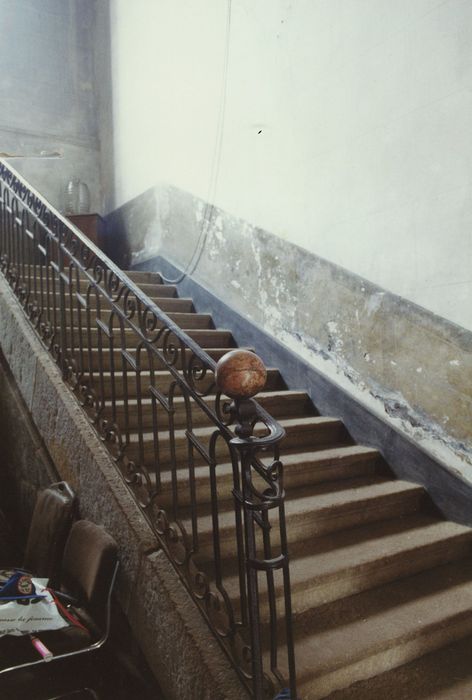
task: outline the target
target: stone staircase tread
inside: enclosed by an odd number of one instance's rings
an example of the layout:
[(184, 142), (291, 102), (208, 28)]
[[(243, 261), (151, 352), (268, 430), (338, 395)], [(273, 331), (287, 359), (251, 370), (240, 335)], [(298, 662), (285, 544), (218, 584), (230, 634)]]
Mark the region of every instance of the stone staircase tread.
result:
[[(178, 306), (189, 305), (193, 306), (193, 299), (188, 297), (164, 296), (148, 295), (149, 299), (159, 307), (159, 302)], [(90, 301), (91, 305), (89, 308), (92, 309), (96, 308), (94, 305), (95, 298), (91, 297)], [(55, 292), (55, 294), (58, 298), (60, 296), (59, 292)], [(44, 290), (43, 294), (46, 295), (46, 291)], [(52, 291), (50, 291), (50, 296), (52, 296)], [(188, 313), (193, 313), (193, 311)]]
[(182, 302), (191, 303), (193, 306), (193, 299), (190, 297), (182, 297), (178, 296), (180, 297), (170, 299), (167, 297), (152, 297), (155, 299), (161, 299), (166, 302), (170, 301), (177, 302)]
[[(111, 379), (112, 376), (117, 376), (119, 377), (121, 373), (121, 369), (115, 369), (114, 375), (110, 372), (106, 370), (102, 372), (102, 376), (106, 379)], [(164, 370), (155, 370), (154, 375), (158, 377), (169, 376), (171, 371), (166, 369)], [(279, 370), (276, 368), (267, 368), (267, 374), (278, 374)], [(145, 369), (141, 371), (141, 376), (147, 377), (150, 376), (150, 370)], [(182, 374), (182, 370), (178, 370), (179, 374), (183, 375)]]
[[(151, 283), (143, 283), (137, 284), (132, 280), (131, 280), (143, 293), (146, 297), (153, 298), (160, 296), (163, 297), (173, 296), (171, 297), (177, 297), (177, 293), (178, 291), (176, 285), (155, 282)], [(56, 276), (55, 282), (52, 281), (52, 277), (49, 277), (50, 282), (49, 286), (50, 288), (49, 293), (51, 294), (55, 293), (59, 294), (59, 284)], [(90, 282), (85, 278), (81, 278), (79, 290), (84, 293), (90, 286)], [(47, 285), (47, 279), (45, 275), (43, 275), (43, 286)], [(39, 287), (41, 278), (38, 273), (37, 279), (37, 286)]]
[(310, 510), (314, 513), (321, 514), (328, 518), (330, 509), (335, 509), (341, 506), (355, 507), (362, 506), (367, 506), (377, 499), (401, 496), (408, 494), (422, 494), (425, 490), (420, 486), (406, 481), (390, 479), (375, 475), (370, 477), (355, 478), (341, 482), (332, 482), (325, 484), (317, 484), (311, 487), (307, 494), (307, 489), (302, 489), (297, 496), (296, 492), (286, 503), (286, 515), (295, 515), (301, 510)]
[(297, 417), (284, 419), (281, 423), (285, 428), (289, 428), (294, 426), (298, 426), (309, 427), (316, 426), (333, 423), (333, 422), (340, 423), (340, 419), (335, 417), (329, 416), (307, 416), (303, 417)]
[[(289, 391), (277, 385), (271, 390), (270, 385), (280, 378), (279, 370), (274, 367), (267, 368), (267, 389), (257, 395), (258, 397), (269, 398), (282, 392)], [(113, 374), (107, 370), (102, 371), (102, 375), (105, 385), (111, 385), (113, 376), (115, 379), (115, 383), (120, 384), (124, 373), (119, 365)], [(141, 372), (141, 382), (144, 386), (142, 393), (142, 403), (151, 401), (148, 394), (149, 383), (151, 375), (150, 369), (143, 369)], [(154, 371), (155, 386), (159, 386), (160, 382), (167, 379), (172, 380), (173, 376), (168, 369)], [(133, 385), (133, 374), (128, 375), (128, 401), (136, 402), (138, 398), (130, 392)], [(302, 400), (302, 394), (295, 393), (286, 395), (287, 398), (293, 402), (298, 399)], [(111, 398), (108, 394), (105, 398), (105, 406), (112, 406)], [(177, 394), (173, 400), (179, 404), (183, 402), (183, 397)], [(210, 394), (203, 400), (207, 400), (211, 403), (215, 398), (215, 394)], [(115, 398), (116, 405), (120, 406), (124, 403), (124, 399)], [(182, 376), (182, 370), (178, 369), (179, 375)]]
[[(218, 328), (178, 328), (196, 343), (201, 345), (202, 349), (206, 350), (206, 346), (210, 343), (218, 342), (221, 343), (219, 350), (224, 348), (228, 351), (234, 349), (234, 339), (230, 330)], [(136, 339), (136, 345), (140, 341), (140, 337), (131, 329), (127, 328), (125, 331), (125, 339), (129, 336), (131, 341), (134, 333)], [(91, 330), (92, 342), (98, 342), (98, 327)], [(71, 334), (71, 328), (67, 326), (66, 330), (68, 338)], [(132, 346), (125, 348), (129, 353), (136, 348)], [(79, 328), (74, 326), (74, 334), (77, 335)], [(104, 343), (108, 339), (104, 336)], [(106, 347), (104, 351), (109, 351)]]
[(313, 461), (316, 466), (336, 466), (339, 462), (349, 458), (364, 457), (378, 458), (381, 453), (375, 448), (354, 444), (327, 448), (314, 451), (307, 450), (300, 453), (284, 453), (282, 460), (285, 468), (291, 465), (299, 462), (301, 458), (305, 461)]
[(197, 318), (200, 319), (204, 319), (210, 322), (212, 321), (212, 317), (210, 314), (197, 312), (195, 311), (190, 312), (172, 311), (165, 312), (167, 316), (176, 322), (183, 319), (187, 320), (188, 319), (193, 319)]
[[(326, 603), (347, 595), (399, 578), (466, 556), (466, 550), (472, 547), (472, 532), (470, 528), (445, 521), (438, 521), (436, 517), (420, 514), (413, 514), (390, 520), (385, 520), (324, 535), (309, 541), (293, 543), (290, 547), (290, 571), (294, 613), (307, 608), (307, 599), (311, 607)], [(237, 561), (232, 558), (230, 566), (234, 576), (225, 580), (225, 587), (232, 600), (239, 596), (239, 580), (236, 574)], [(282, 580), (276, 578), (276, 596), (281, 599), (283, 593)], [(310, 589), (315, 589), (315, 595), (308, 596)]]
[[(262, 391), (257, 394), (256, 402), (267, 398), (278, 397), (284, 400), (289, 399), (305, 398), (307, 394), (301, 391), (284, 389), (275, 389), (271, 391)], [(142, 406), (152, 405), (153, 401), (149, 398), (145, 398), (141, 400)], [(185, 402), (183, 396), (178, 396), (174, 398), (174, 403), (176, 402), (180, 404)], [(115, 403), (118, 406), (124, 405), (125, 401), (118, 398)], [(204, 397), (211, 402), (215, 400), (215, 394)], [(132, 405), (137, 404), (137, 399), (134, 398), (127, 401)], [(104, 405), (111, 405), (111, 401), (107, 399)]]
[(141, 270), (123, 270), (124, 274), (131, 279), (136, 283), (143, 281), (150, 280), (148, 281), (163, 283), (162, 277), (160, 273), (156, 272)]
[[(378, 657), (387, 654), (383, 662), (387, 670), (408, 660), (408, 654), (417, 656), (441, 645), (441, 638), (448, 642), (453, 631), (447, 628), (456, 626), (465, 636), (472, 628), (472, 562), (447, 564), (361, 593), (340, 602), (343, 609), (349, 608), (349, 617), (345, 619), (342, 613), (336, 617), (336, 623), (323, 627), (323, 621), (313, 609), (303, 620), (303, 615), (298, 617), (295, 624), (297, 643), (303, 642), (303, 652), (298, 655), (298, 666), (299, 692), (306, 698), (320, 698), (345, 684), (346, 675), (354, 682), (359, 673), (366, 678), (366, 668), (361, 672), (355, 665), (364, 660), (372, 676), (376, 672), (371, 660), (377, 659), (377, 669), (381, 668)], [(342, 671), (338, 680), (332, 677), (323, 684), (317, 681), (337, 671)]]
[[(231, 331), (227, 329), (221, 328), (184, 328), (179, 326), (179, 330), (180, 330), (187, 334), (205, 334), (209, 333), (210, 335), (227, 334), (231, 335)], [(126, 327), (124, 330), (126, 334), (134, 334), (135, 330), (130, 327)], [(66, 330), (69, 334), (72, 327), (67, 325)], [(98, 331), (98, 327), (91, 329), (91, 332), (95, 333)], [(74, 332), (79, 330), (79, 326), (74, 326), (73, 328)], [(169, 313), (168, 316), (171, 317), (177, 315), (174, 313)], [(182, 315), (187, 316), (187, 313)], [(115, 330), (118, 332), (118, 328)]]
[(147, 289), (161, 286), (172, 287), (176, 287), (176, 285), (171, 283), (167, 283), (163, 281), (159, 282), (148, 282), (142, 281), (144, 282), (140, 282), (138, 286), (144, 291), (148, 290)]
[[(197, 313), (193, 304), (193, 300), (186, 297), (150, 297), (151, 301), (169, 316), (172, 313), (184, 313), (193, 314)], [(82, 310), (82, 318), (85, 318), (86, 311), (88, 310), (81, 306), (78, 301), (73, 299), (72, 304), (73, 311)], [(91, 299), (88, 308), (91, 313), (95, 313), (97, 309), (93, 299)], [(70, 307), (69, 300), (67, 300), (66, 314), (70, 312)], [(46, 308), (48, 308), (51, 314), (54, 309), (53, 305)], [(102, 312), (106, 311), (107, 307), (103, 307)]]
[[(405, 481), (389, 479), (375, 475), (373, 476), (349, 479), (340, 483), (334, 482), (327, 484), (317, 484), (291, 490), (290, 497), (285, 504), (288, 532), (290, 541), (290, 524), (294, 525), (295, 521), (310, 514), (314, 522), (339, 517), (340, 511), (349, 511), (360, 512), (384, 507), (387, 501), (399, 502), (406, 497), (420, 497), (425, 493), (422, 487)], [(226, 501), (221, 496), (219, 517), (221, 529), (232, 525), (234, 521), (234, 516), (232, 508), (232, 496), (229, 491)], [(212, 527), (210, 504), (203, 504), (200, 510), (199, 527), (199, 532), (211, 531)]]
[[(113, 354), (107, 347), (102, 353), (102, 360), (104, 364), (104, 370), (108, 372), (111, 364), (111, 358), (113, 358), (117, 374), (121, 371), (121, 349), (115, 347)], [(215, 362), (226, 353), (234, 349), (233, 347), (215, 347), (215, 343), (207, 343), (204, 349), (205, 354), (212, 358)], [(96, 374), (98, 370), (99, 350), (97, 346), (90, 348), (90, 357), (92, 369)], [(88, 371), (89, 354), (89, 349), (84, 349), (83, 354), (84, 369)], [(136, 346), (126, 349), (131, 357), (136, 357)], [(185, 355), (187, 359), (193, 354), (190, 349), (186, 349)], [(278, 370), (277, 371), (281, 387), (285, 386)], [(143, 368), (148, 368), (148, 362), (147, 357), (143, 361)], [(175, 368), (181, 371), (181, 361), (179, 360)], [(94, 374), (98, 383), (98, 375)], [(160, 347), (158, 352), (163, 353)], [(244, 348), (250, 350), (252, 348)]]
[[(358, 460), (365, 459), (370, 460), (377, 459), (379, 455), (378, 451), (372, 448), (354, 445), (316, 451), (285, 453), (283, 459), (285, 482), (288, 486), (292, 481), (291, 476), (301, 464), (304, 473), (308, 471), (315, 472), (318, 466), (334, 466), (352, 460), (355, 464)], [(207, 464), (194, 466), (194, 475), (197, 482), (205, 482), (209, 484), (209, 468)], [(218, 472), (220, 483), (224, 478), (232, 481), (232, 464), (228, 462), (218, 463)], [(161, 470), (161, 494), (164, 495), (171, 487), (172, 473), (170, 469)], [(182, 465), (177, 470), (178, 482), (182, 490), (188, 489), (188, 466)], [(337, 480), (337, 485), (341, 484), (341, 480)], [(347, 481), (350, 476), (344, 477)]]
[[(308, 413), (309, 397), (305, 392), (293, 391), (275, 388), (259, 392), (257, 396), (257, 403), (279, 421), (294, 415), (303, 415)], [(152, 425), (152, 415), (153, 399), (146, 396), (139, 401), (143, 412), (144, 419), (148, 418), (148, 426)], [(174, 407), (181, 412), (183, 421), (186, 404), (183, 396), (175, 396), (174, 401)], [(194, 425), (204, 422), (210, 424), (212, 419), (204, 414), (197, 416), (193, 415)], [(128, 399), (128, 407), (131, 412), (137, 410), (138, 404), (137, 398), (133, 397)], [(203, 401), (211, 408), (215, 405), (215, 393), (204, 397)], [(115, 404), (118, 413), (123, 411), (126, 403), (124, 399), (116, 399)], [(108, 397), (104, 402), (107, 409), (112, 407), (112, 400)], [(314, 406), (310, 412), (315, 413)], [(230, 397), (224, 397), (228, 402)]]
[[(229, 351), (228, 348), (216, 347), (207, 347), (203, 349), (207, 355), (212, 352), (217, 353), (221, 352), (225, 353)], [(243, 349), (251, 351), (255, 351), (253, 347), (246, 347), (238, 347), (238, 349)], [(98, 351), (97, 347), (93, 347), (90, 349), (92, 353), (97, 353)], [(135, 347), (128, 350), (131, 354), (135, 352)], [(120, 349), (115, 347), (115, 351), (119, 353)], [(275, 370), (279, 371), (278, 368), (271, 368)], [(188, 348), (186, 352), (191, 352)], [(230, 350), (237, 349), (235, 348), (230, 348)], [(218, 330), (216, 329), (210, 329), (213, 330)]]
[(325, 535), (309, 543), (303, 543), (308, 551), (299, 557), (297, 552), (301, 547), (291, 547), (291, 581), (294, 588), (305, 585), (312, 578), (314, 583), (335, 579), (342, 576), (368, 575), (370, 568), (391, 565), (393, 560), (399, 557), (412, 557), (419, 555), (419, 550), (450, 546), (453, 539), (464, 539), (469, 541), (472, 550), (472, 532), (470, 528), (446, 521), (439, 521), (435, 518), (415, 514), (401, 518), (401, 530), (397, 528), (397, 521), (382, 521), (360, 527)]
[[(122, 371), (120, 367), (113, 373), (108, 370), (103, 370), (102, 375), (105, 379), (111, 379), (112, 375), (120, 377)], [(160, 377), (171, 376), (170, 370), (166, 369), (155, 369), (154, 374)], [(216, 353), (228, 352), (228, 348), (204, 348), (204, 352), (208, 354), (212, 352)], [(279, 374), (279, 371), (277, 367), (267, 367), (267, 374)], [(141, 377), (146, 377), (150, 376), (150, 370), (144, 368), (141, 372)], [(91, 348), (92, 353), (98, 353), (98, 348)], [(136, 351), (135, 347), (128, 351), (132, 355)], [(179, 374), (182, 374), (182, 370), (178, 369)], [(229, 348), (229, 350), (233, 350), (235, 348)], [(115, 352), (120, 352), (117, 348)], [(244, 348), (248, 350), (252, 348)]]
[[(288, 430), (295, 428), (299, 428), (306, 430), (311, 428), (315, 429), (319, 427), (342, 424), (340, 420), (336, 418), (321, 416), (310, 416), (299, 418), (285, 418), (278, 421), (282, 427)], [(196, 437), (201, 439), (210, 438), (213, 433), (217, 428), (214, 426), (204, 427), (197, 427), (192, 431)], [(153, 441), (153, 432), (143, 432), (143, 441), (148, 442)], [(175, 439), (184, 438), (186, 431), (183, 429), (174, 431)], [(131, 432), (130, 439), (130, 445), (138, 443), (138, 434)], [(163, 443), (169, 437), (168, 432), (164, 431), (161, 434)], [(275, 372), (278, 370), (272, 370)]]
[[(212, 319), (211, 315), (194, 312), (186, 312), (170, 311), (168, 310), (164, 312), (181, 330), (188, 332), (189, 330), (194, 331), (220, 330), (212, 327)], [(134, 329), (126, 327), (124, 330), (127, 334), (131, 334), (135, 333)], [(86, 310), (84, 308), (82, 318), (85, 319)], [(70, 317), (70, 310), (67, 308), (66, 315)], [(74, 325), (74, 330), (79, 331), (78, 325)], [(72, 327), (67, 326), (68, 333)], [(120, 330), (116, 327), (116, 333)], [(91, 316), (94, 313), (91, 309)], [(91, 329), (95, 332), (96, 328)], [(92, 323), (94, 323), (94, 319), (92, 318)]]
[(472, 696), (472, 666), (470, 662), (472, 655), (472, 635), (465, 637), (401, 666), (371, 678), (358, 682), (331, 694), (325, 700), (378, 700), (383, 697), (392, 700), (470, 700)]

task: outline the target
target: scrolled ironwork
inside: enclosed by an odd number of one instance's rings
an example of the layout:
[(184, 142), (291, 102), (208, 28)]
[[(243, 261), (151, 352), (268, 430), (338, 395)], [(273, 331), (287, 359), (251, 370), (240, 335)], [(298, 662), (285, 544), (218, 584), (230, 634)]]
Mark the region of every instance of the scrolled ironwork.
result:
[[(207, 396), (216, 391), (216, 383), (214, 377), (214, 371), (197, 355), (192, 353), (190, 359), (186, 362), (184, 370), (184, 375), (189, 385), (200, 398)], [(204, 382), (209, 379), (206, 384)]]
[[(116, 463), (123, 478), (152, 527), (159, 542), (252, 695), (259, 700), (271, 697), (278, 688), (290, 683), (292, 700), (296, 698), (288, 551), (285, 528), (283, 470), (278, 448), (285, 431), (252, 397), (266, 368), (252, 355), (249, 360), (256, 377), (256, 388), (220, 386), (216, 362), (131, 280), (4, 161), (0, 160), (0, 267), (39, 336), (56, 361), (68, 385), (75, 394)], [(282, 595), (276, 591), (276, 576), (283, 576)]]

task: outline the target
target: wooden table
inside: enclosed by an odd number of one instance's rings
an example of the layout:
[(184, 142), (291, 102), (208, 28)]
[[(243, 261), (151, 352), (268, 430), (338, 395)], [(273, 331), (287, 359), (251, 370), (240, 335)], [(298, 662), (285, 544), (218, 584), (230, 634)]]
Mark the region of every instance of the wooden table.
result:
[(68, 218), (78, 228), (99, 248), (104, 251), (106, 240), (105, 242), (106, 223), (100, 215), (96, 214), (83, 214), (81, 215), (69, 215)]

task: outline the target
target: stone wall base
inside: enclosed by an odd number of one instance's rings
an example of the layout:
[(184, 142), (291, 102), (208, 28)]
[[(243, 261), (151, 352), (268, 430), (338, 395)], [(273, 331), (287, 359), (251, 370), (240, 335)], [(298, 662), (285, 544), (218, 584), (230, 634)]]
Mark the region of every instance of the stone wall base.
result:
[(110, 456), (69, 389), (63, 382), (58, 368), (36, 335), (4, 278), (0, 276), (0, 351), (3, 357), (0, 369), (0, 397), (2, 453), (0, 468), (5, 486), (2, 490), (3, 505), (8, 511), (14, 502), (18, 505), (22, 531), (26, 530), (37, 490), (57, 478), (67, 480), (78, 493), (81, 516), (103, 525), (119, 543), (121, 567), (117, 587), (117, 597), (137, 641), (168, 700), (240, 700), (247, 695), (236, 674), (159, 545), (150, 527), (118, 472)]

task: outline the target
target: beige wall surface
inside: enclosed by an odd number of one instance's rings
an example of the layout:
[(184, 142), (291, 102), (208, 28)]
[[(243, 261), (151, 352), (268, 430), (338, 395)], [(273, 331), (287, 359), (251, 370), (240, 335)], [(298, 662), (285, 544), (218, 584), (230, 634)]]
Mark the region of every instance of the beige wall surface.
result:
[[(145, 262), (156, 270), (152, 257), (161, 255), (182, 270), (195, 246), (199, 249), (198, 264), (191, 277), (231, 308), (263, 330), (376, 414), (422, 447), (429, 454), (472, 482), (472, 333), (306, 250), (218, 209), (212, 209), (211, 224), (203, 217), (208, 210), (204, 201), (174, 187), (160, 186), (149, 190), (117, 211), (111, 218), (112, 228), (120, 241), (124, 242), (133, 263)], [(293, 389), (307, 389), (300, 375)], [(200, 310), (213, 313), (212, 304), (209, 300)], [(264, 358), (264, 346), (255, 348)], [(368, 426), (362, 441), (369, 441)], [(231, 317), (224, 321), (231, 329)]]
[(472, 3), (461, 0), (296, 0), (211, 0), (111, 1), (111, 50), (115, 201), (134, 264), (160, 253), (191, 273), (204, 286), (336, 381), (446, 462), (471, 479), (472, 341), (472, 201), (470, 194), (472, 143), (467, 133), (472, 114)]
[(472, 143), (468, 134), (472, 116), (472, 3), (464, 0), (296, 0), (197, 0), (134, 0), (111, 0), (111, 16), (116, 206), (120, 205), (159, 182), (166, 181), (215, 204), (226, 211), (340, 265), (460, 325), (472, 329), (472, 218), (471, 179)]

